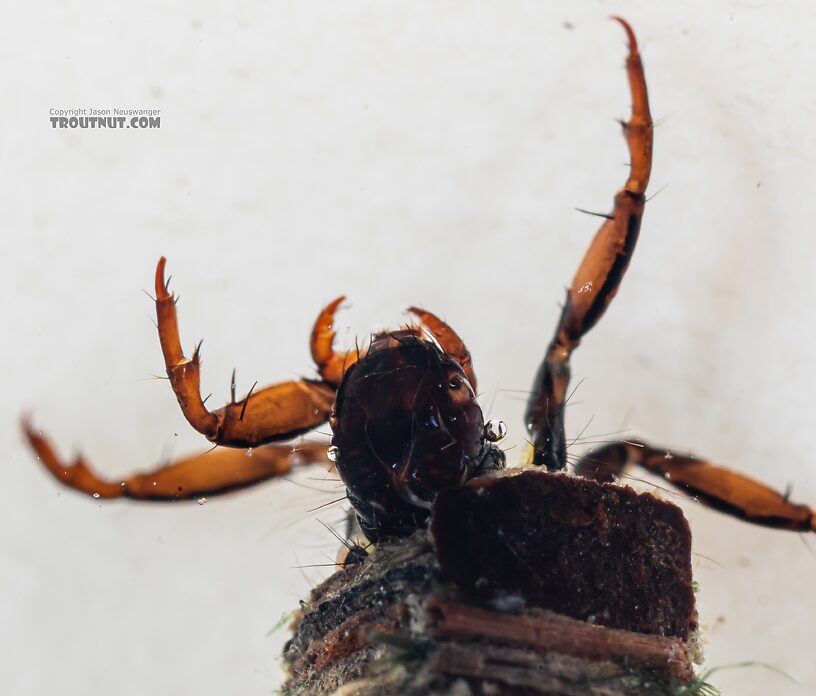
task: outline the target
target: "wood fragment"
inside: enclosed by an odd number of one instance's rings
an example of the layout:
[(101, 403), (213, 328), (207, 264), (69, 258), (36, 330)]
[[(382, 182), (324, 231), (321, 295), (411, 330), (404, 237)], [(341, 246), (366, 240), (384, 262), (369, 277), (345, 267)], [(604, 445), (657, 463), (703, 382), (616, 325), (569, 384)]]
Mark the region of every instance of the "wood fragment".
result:
[[(693, 682), (694, 636), (641, 632), (596, 624), (524, 602), (498, 602), (463, 591), (462, 586), (445, 576), (431, 532), (425, 529), (408, 538), (381, 542), (364, 562), (340, 570), (314, 589), (283, 655), (291, 676), (283, 691), (289, 696), (416, 696), (521, 695), (562, 694), (566, 696), (622, 696), (671, 693), (670, 689)], [(588, 485), (608, 492), (606, 485), (549, 474), (563, 480), (578, 500), (586, 500)], [(622, 493), (629, 514), (637, 514), (661, 501), (630, 499), (630, 493)], [(538, 525), (541, 516), (517, 509), (518, 521), (523, 533), (525, 521)], [(581, 554), (567, 534), (564, 538), (564, 553)], [(692, 606), (679, 610), (689, 612), (688, 623), (697, 618)], [(529, 486), (522, 477), (515, 477), (517, 486)]]

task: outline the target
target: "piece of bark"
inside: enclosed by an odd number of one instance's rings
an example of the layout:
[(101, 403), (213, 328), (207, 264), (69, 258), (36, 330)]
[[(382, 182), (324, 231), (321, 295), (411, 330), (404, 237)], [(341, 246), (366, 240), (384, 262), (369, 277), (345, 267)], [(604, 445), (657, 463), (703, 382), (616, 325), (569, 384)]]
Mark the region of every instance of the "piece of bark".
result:
[[(338, 571), (314, 590), (283, 656), (291, 675), (283, 693), (294, 695), (416, 696), (429, 694), (460, 696), (485, 694), (532, 695), (551, 694), (609, 696), (662, 693), (672, 685), (688, 683), (694, 678), (691, 657), (694, 650), (687, 635), (657, 635), (598, 625), (543, 609), (514, 593), (486, 598), (451, 581), (440, 566), (431, 533), (421, 531), (406, 539), (380, 543), (365, 562)], [(575, 479), (562, 501), (567, 510), (580, 511), (586, 490), (584, 481)], [(541, 523), (540, 513), (519, 506), (516, 517), (521, 526)], [(567, 536), (563, 541), (565, 554), (579, 555), (585, 552)], [(517, 478), (516, 486), (527, 485), (521, 476), (496, 478), (496, 483)], [(585, 522), (582, 529), (595, 529), (580, 512), (574, 514)], [(697, 619), (686, 605), (688, 627)], [(632, 513), (657, 501), (633, 504)], [(564, 502), (571, 494), (575, 499), (575, 508)], [(450, 510), (463, 511), (461, 499)], [(617, 495), (617, 491), (604, 490), (604, 495)], [(534, 483), (530, 490), (543, 490)], [(629, 493), (619, 493), (628, 501)]]
[(639, 632), (687, 638), (697, 625), (692, 579), (690, 529), (679, 507), (647, 493), (639, 494), (630, 488), (569, 475), (529, 470), (521, 473), (475, 479), (462, 487), (441, 492), (435, 502), (431, 527), (442, 572), (465, 592), (487, 601), (520, 601), (526, 606), (537, 606), (596, 624)]

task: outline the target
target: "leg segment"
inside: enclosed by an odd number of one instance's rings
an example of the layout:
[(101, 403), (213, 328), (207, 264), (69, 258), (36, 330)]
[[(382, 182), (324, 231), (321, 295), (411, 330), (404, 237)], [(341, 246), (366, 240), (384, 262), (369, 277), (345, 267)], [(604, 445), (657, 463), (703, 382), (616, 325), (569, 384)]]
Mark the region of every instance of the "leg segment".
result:
[[(314, 326), (310, 343), (312, 355), (322, 379), (336, 388), (340, 385), (345, 370), (359, 359), (360, 354), (356, 352), (341, 353), (334, 351), (333, 345), (336, 334), (333, 328), (335, 314), (339, 306), (346, 298), (342, 296), (333, 301), (323, 309)], [(449, 325), (431, 312), (411, 306), (408, 311), (417, 316), (422, 325), (437, 341), (442, 348), (458, 362), (465, 372), (474, 390), (476, 390), (476, 379), (473, 369), (471, 356), (463, 341)], [(418, 330), (416, 335), (421, 337)]]
[(285, 475), (295, 466), (319, 462), (328, 463), (326, 456), (327, 444), (282, 445), (261, 447), (253, 451), (252, 457), (242, 450), (218, 448), (205, 453), (179, 460), (150, 472), (133, 475), (119, 481), (110, 481), (98, 477), (80, 455), (71, 463), (64, 463), (57, 455), (47, 438), (36, 432), (28, 422), (23, 422), (23, 431), (30, 445), (46, 469), (61, 483), (80, 492), (102, 499), (121, 498), (160, 501), (170, 501), (197, 498), (203, 495), (214, 495), (245, 487), (273, 478)]
[(336, 333), (333, 329), (334, 316), (338, 307), (346, 298), (342, 296), (332, 302), (323, 309), (313, 327), (310, 344), (312, 356), (318, 368), (318, 372), (324, 381), (336, 388), (340, 385), (345, 370), (361, 356), (356, 352), (339, 353), (334, 351), (333, 346)]
[(624, 187), (615, 195), (613, 212), (597, 232), (572, 281), (555, 334), (535, 378), (526, 413), (526, 421), (534, 446), (533, 464), (547, 466), (551, 471), (566, 466), (566, 453), (563, 409), (570, 377), (570, 356), (583, 337), (598, 321), (615, 295), (633, 253), (639, 232), (651, 167), (653, 135), (644, 73), (635, 37), (629, 25), (617, 17), (629, 37), (629, 50), (626, 65), (632, 98), (632, 111), (629, 121), (622, 124), (630, 155), (630, 173)]
[(816, 531), (816, 511), (807, 506), (790, 502), (787, 496), (779, 493), (757, 481), (730, 470), (716, 466), (705, 460), (675, 453), (640, 442), (624, 441), (608, 445), (585, 456), (576, 464), (575, 471), (579, 475), (602, 481), (611, 481), (621, 474), (628, 464), (636, 464), (663, 477), (668, 483), (689, 493), (708, 506), (759, 525), (798, 531)]
[(232, 400), (228, 405), (213, 412), (208, 411), (200, 395), (200, 343), (189, 360), (183, 353), (180, 342), (174, 295), (169, 292), (164, 279), (165, 257), (158, 261), (155, 280), (156, 307), (160, 340), (168, 377), (183, 413), (192, 426), (216, 444), (233, 447), (251, 447), (277, 440), (285, 440), (320, 425), (327, 420), (334, 401), (335, 390), (330, 384), (306, 379), (274, 385), (251, 393), (239, 401)]
[(411, 306), (408, 311), (417, 316), (423, 326), (437, 341), (444, 351), (456, 360), (464, 371), (475, 393), (477, 389), (477, 383), (470, 353), (462, 340), (450, 326), (431, 312)]

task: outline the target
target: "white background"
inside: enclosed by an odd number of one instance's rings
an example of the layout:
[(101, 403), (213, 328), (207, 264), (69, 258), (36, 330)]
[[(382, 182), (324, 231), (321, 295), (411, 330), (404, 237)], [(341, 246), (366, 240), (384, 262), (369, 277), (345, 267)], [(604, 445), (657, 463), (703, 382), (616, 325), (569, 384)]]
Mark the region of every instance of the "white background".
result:
[[(614, 119), (628, 111), (622, 30), (605, 18), (615, 12), (630, 18), (642, 45), (657, 127), (652, 193), (635, 259), (612, 308), (575, 355), (574, 376), (583, 380), (569, 413), (570, 432), (594, 436), (618, 430), (714, 458), (816, 505), (816, 466), (812, 453), (816, 351), (813, 324), (814, 14), (809, 2), (407, 3), (200, 3), (184, 10), (156, 2), (122, 5), (52, 2), (6, 10), (0, 28), (2, 109), (0, 297), (3, 301), (0, 550), (0, 689), (7, 694), (269, 694), (282, 678), (277, 657), (287, 634), (265, 635), (327, 569), (294, 567), (329, 562), (336, 544), (315, 518), (337, 522), (341, 509), (308, 511), (340, 494), (316, 472), (197, 506), (96, 502), (60, 488), (43, 473), (21, 443), (16, 420), (27, 409), (66, 455), (79, 445), (101, 472), (114, 477), (207, 445), (187, 427), (165, 382), (149, 379), (163, 370), (146, 290), (158, 255), (167, 254), (180, 302), (182, 339), (188, 348), (205, 336), (203, 388), (224, 401), (233, 365), (241, 387), (313, 374), (306, 345), (312, 321), (323, 303), (344, 292), (353, 304), (339, 319), (347, 345), (376, 326), (403, 322), (402, 308), (413, 302), (443, 315), (470, 344), (488, 413), (509, 423), (511, 445), (523, 442), (521, 394), (528, 386), (558, 315), (557, 303), (598, 223), (573, 207), (605, 211), (624, 176), (625, 148)], [(709, 666), (759, 659), (794, 675), (800, 686), (758, 668), (724, 671), (713, 678), (728, 695), (816, 693), (813, 647), (816, 580), (816, 538), (753, 527), (681, 500), (695, 532), (695, 569)], [(60, 131), (49, 128), (49, 108), (162, 108), (160, 131)]]

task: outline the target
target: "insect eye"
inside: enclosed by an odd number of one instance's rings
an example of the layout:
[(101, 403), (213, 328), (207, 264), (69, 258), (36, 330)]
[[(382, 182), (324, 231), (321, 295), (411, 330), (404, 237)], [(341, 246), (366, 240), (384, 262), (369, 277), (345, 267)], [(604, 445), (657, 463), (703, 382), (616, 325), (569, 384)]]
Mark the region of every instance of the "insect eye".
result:
[(454, 377), (450, 379), (449, 383), (449, 387), (454, 390), (458, 389), (462, 384), (462, 380), (458, 377)]

